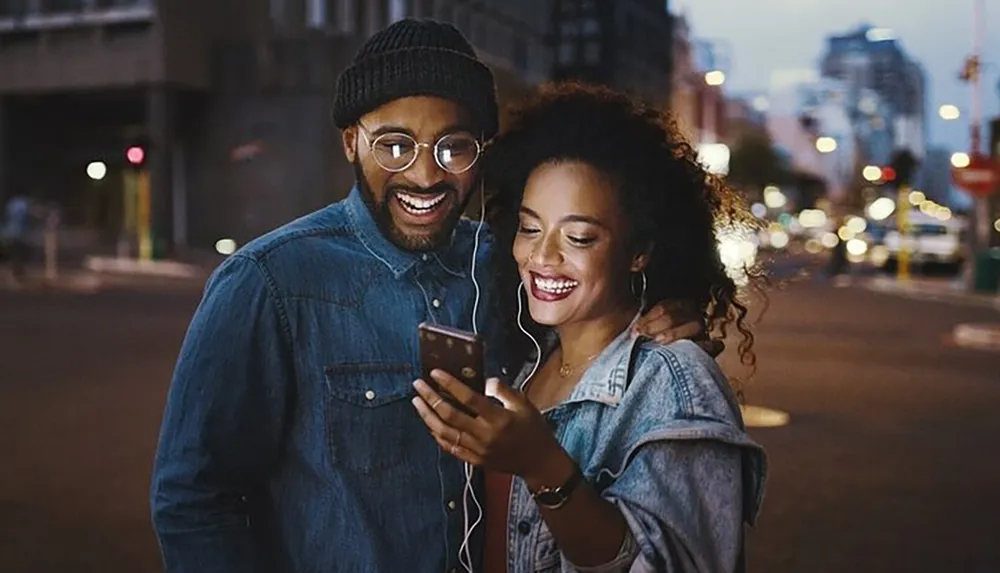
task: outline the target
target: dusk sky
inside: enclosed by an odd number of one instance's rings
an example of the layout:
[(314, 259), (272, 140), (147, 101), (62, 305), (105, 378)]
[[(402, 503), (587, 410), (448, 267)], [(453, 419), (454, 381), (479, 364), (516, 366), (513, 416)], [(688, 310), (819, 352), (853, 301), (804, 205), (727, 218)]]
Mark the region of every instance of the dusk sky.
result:
[[(670, 10), (688, 14), (693, 36), (708, 39), (726, 39), (731, 44), (733, 60), (727, 84), (730, 91), (766, 90), (773, 70), (816, 67), (825, 49), (825, 37), (844, 33), (864, 23), (892, 29), (906, 52), (925, 67), (928, 81), (929, 142), (956, 150), (968, 151), (968, 124), (972, 90), (956, 78), (963, 60), (973, 49), (973, 28), (974, 0), (670, 0)], [(1000, 0), (984, 0), (986, 26), (982, 53), (986, 63), (981, 91), (985, 118), (993, 117), (1000, 113), (998, 82), (1000, 78)], [(938, 117), (937, 108), (944, 103), (952, 103), (962, 109), (961, 120), (946, 122)]]

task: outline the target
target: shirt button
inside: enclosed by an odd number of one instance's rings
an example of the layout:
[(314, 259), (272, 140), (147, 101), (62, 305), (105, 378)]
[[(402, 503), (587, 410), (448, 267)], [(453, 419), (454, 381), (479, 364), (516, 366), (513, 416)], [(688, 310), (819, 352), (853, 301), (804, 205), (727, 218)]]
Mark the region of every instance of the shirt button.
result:
[(435, 298), (435, 299), (432, 300), (432, 304), (435, 308), (439, 308), (441, 306), (441, 302), (440, 300)]
[(527, 535), (531, 530), (531, 526), (529, 522), (525, 521), (518, 522), (517, 528), (520, 534)]
[(365, 396), (367, 400), (374, 400), (376, 396), (375, 392), (373, 390), (369, 390), (365, 392)]
[(449, 501), (448, 500), (447, 506), (449, 510), (455, 510), (457, 507), (457, 503), (453, 500)]
[(422, 260), (426, 262), (427, 261), (429, 260), (429, 255), (425, 253), (421, 255)]

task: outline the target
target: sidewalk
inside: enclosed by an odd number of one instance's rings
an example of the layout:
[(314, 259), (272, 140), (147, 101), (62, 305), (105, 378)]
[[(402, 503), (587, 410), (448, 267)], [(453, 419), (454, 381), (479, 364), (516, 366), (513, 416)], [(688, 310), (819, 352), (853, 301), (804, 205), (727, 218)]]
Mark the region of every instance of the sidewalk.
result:
[(882, 276), (861, 279), (856, 283), (871, 291), (899, 296), (911, 299), (946, 303), (1000, 310), (1000, 293), (992, 295), (977, 293), (970, 293), (961, 279), (940, 279), (920, 277), (914, 277), (907, 281), (901, 282), (892, 277)]
[(30, 266), (26, 271), (25, 277), (20, 281), (16, 281), (4, 270), (0, 275), (0, 292), (64, 292), (89, 294), (98, 292), (102, 285), (102, 281), (96, 274), (86, 271), (67, 269), (61, 270), (54, 279), (47, 277), (42, 269)]
[(0, 267), (0, 292), (37, 292), (41, 291), (56, 292), (95, 293), (107, 288), (200, 288), (223, 257), (212, 254), (192, 251), (180, 254), (177, 258), (169, 260), (149, 261), (100, 255), (84, 256), (75, 261), (61, 260), (54, 278), (48, 277), (43, 262), (35, 260), (27, 267), (25, 279), (17, 283), (10, 277), (6, 268)]

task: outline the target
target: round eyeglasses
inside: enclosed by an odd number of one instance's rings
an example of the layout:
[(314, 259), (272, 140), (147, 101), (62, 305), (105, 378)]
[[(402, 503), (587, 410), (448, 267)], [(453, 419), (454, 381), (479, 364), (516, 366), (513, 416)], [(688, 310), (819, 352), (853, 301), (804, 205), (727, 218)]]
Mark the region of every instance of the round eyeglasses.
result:
[(395, 173), (407, 170), (416, 162), (421, 147), (432, 148), (435, 161), (440, 168), (452, 174), (461, 174), (470, 169), (477, 161), (481, 152), (481, 144), (472, 134), (465, 132), (456, 132), (447, 134), (441, 137), (433, 144), (419, 142), (406, 133), (396, 132), (387, 132), (370, 139), (367, 129), (359, 124), (359, 130), (374, 159), (384, 170)]

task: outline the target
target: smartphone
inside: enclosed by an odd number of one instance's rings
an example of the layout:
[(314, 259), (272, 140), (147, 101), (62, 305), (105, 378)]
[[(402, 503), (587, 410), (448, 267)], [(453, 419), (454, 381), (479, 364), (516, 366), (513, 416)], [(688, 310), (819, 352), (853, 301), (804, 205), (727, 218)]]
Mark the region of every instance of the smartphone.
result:
[[(475, 392), (485, 395), (485, 345), (482, 337), (474, 333), (425, 322), (418, 326), (422, 379), (432, 386), (437, 387), (430, 375), (431, 370), (439, 369), (451, 374)], [(442, 396), (455, 406), (468, 413), (467, 409), (456, 403), (452, 397), (443, 391)]]

